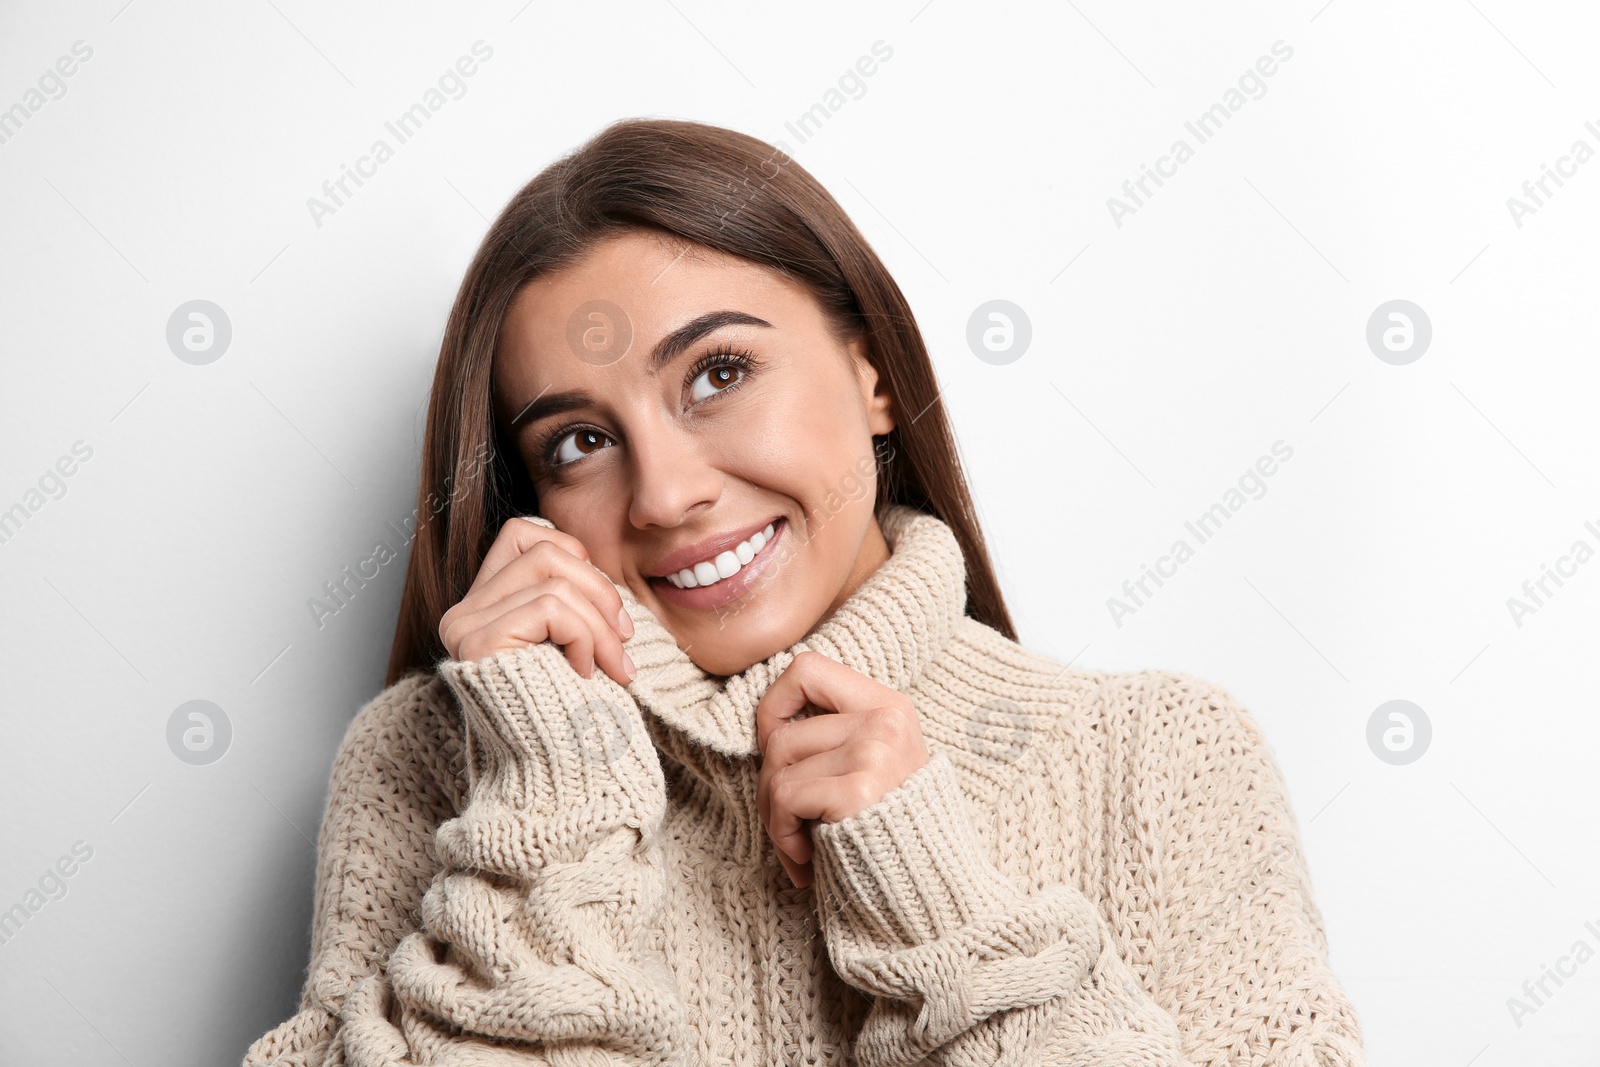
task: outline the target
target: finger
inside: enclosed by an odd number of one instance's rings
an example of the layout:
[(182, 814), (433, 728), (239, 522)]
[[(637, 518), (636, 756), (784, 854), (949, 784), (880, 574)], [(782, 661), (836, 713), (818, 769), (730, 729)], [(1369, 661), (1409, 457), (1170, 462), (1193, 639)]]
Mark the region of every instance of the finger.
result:
[(857, 723), (853, 717), (825, 714), (801, 720), (792, 719), (778, 725), (774, 730), (761, 757), (756, 801), (759, 813), (765, 825), (770, 808), (770, 786), (776, 775), (787, 767), (844, 744), (853, 736)]
[[(463, 658), (480, 658), (506, 646), (507, 641), (535, 644), (548, 640), (559, 646), (577, 673), (586, 678), (591, 678), (597, 664), (620, 685), (627, 686), (631, 680), (623, 664), (622, 642), (613, 629), (606, 627), (589, 602), (546, 591), (537, 591), (520, 603), (513, 604), (489, 618), (486, 626), (462, 638)], [(466, 653), (474, 647), (482, 651), (476, 657)]]
[(441, 640), (450, 648), (449, 632), (465, 617), (469, 619), (481, 614), (493, 616), (499, 603), (514, 604), (527, 599), (529, 590), (542, 590), (554, 582), (566, 583), (563, 591), (574, 600), (582, 599), (593, 605), (598, 616), (612, 633), (631, 637), (631, 628), (625, 635), (619, 626), (624, 604), (618, 590), (605, 575), (591, 564), (572, 556), (555, 543), (547, 541), (535, 546), (522, 556), (503, 567), (492, 579), (479, 583), (463, 600), (446, 611), (440, 621)]
[(803, 864), (811, 861), (811, 829), (819, 818), (787, 808), (787, 796), (798, 795), (796, 782), (822, 778), (835, 784), (861, 771), (861, 766), (846, 749), (831, 749), (795, 765), (772, 782), (779, 797), (774, 799), (772, 788), (766, 794), (766, 808), (762, 815), (762, 822), (778, 851)]
[(858, 802), (869, 796), (872, 779), (869, 774), (851, 769), (846, 754), (836, 749), (797, 764), (775, 782), (771, 791), (771, 821), (765, 831), (779, 850), (802, 864), (811, 860), (811, 833), (806, 821), (836, 822), (868, 805)]
[(546, 593), (532, 599), (512, 612), (534, 612), (549, 610), (558, 612), (562, 621), (560, 630), (552, 633), (550, 639), (560, 646), (575, 670), (584, 678), (591, 678), (597, 665), (622, 686), (628, 685), (631, 680), (624, 666), (624, 649), (614, 626), (608, 626), (590, 602), (579, 597), (575, 599), (570, 590)]
[(897, 692), (838, 662), (811, 649), (799, 654), (770, 686), (758, 704), (756, 717), (758, 749), (763, 752), (772, 732), (780, 725), (806, 710), (840, 713), (847, 707), (856, 708), (883, 703)]
[(588, 561), (590, 557), (586, 548), (578, 538), (559, 530), (544, 527), (521, 518), (512, 518), (503, 525), (479, 567), (474, 585), (492, 578), (507, 565), (528, 551), (541, 541), (550, 541), (580, 559)]
[[(520, 639), (508, 632), (498, 628), (501, 620), (516, 610), (536, 601), (548, 594), (553, 594), (563, 601), (576, 605), (588, 603), (570, 582), (561, 577), (541, 581), (531, 585), (511, 587), (503, 596), (492, 599), (481, 596), (457, 605), (440, 624), (448, 646), (457, 630), (462, 635), (484, 629), (493, 629), (507, 638), (501, 647)], [(524, 628), (529, 620), (524, 617), (521, 621)]]
[(464, 660), (479, 659), (516, 646), (538, 644), (547, 640), (564, 648), (581, 640), (585, 627), (581, 618), (567, 602), (539, 591), (530, 591), (531, 596), (518, 602), (500, 602), (482, 611), (463, 615), (454, 625), (460, 629), (458, 658)]
[[(465, 644), (467, 635), (491, 630), (502, 635), (506, 639), (498, 645), (502, 648), (515, 641), (528, 640), (529, 644), (538, 642), (514, 635), (499, 628), (499, 621), (513, 610), (531, 602), (550, 590), (547, 583), (542, 583), (515, 588), (502, 596), (490, 598), (479, 593), (461, 601), (446, 612), (440, 623), (440, 635), (447, 648), (453, 650)], [(481, 635), (475, 647), (480, 649), (484, 648)], [(469, 657), (457, 654), (455, 658), (464, 659)]]
[(562, 578), (571, 583), (577, 593), (592, 603), (600, 616), (613, 631), (619, 631), (619, 616), (624, 608), (621, 596), (611, 579), (584, 556), (580, 558), (569, 552), (565, 546), (553, 540), (547, 539), (531, 546), (526, 552), (509, 562), (469, 594), (467, 599), (481, 598), (490, 602), (511, 595), (516, 589), (539, 585), (545, 579)]
[(777, 854), (780, 861), (795, 887), (803, 887), (812, 883), (813, 877), (813, 869), (810, 863), (800, 864), (791, 859), (779, 850)]
[(470, 655), (464, 645), (466, 638), (481, 631), (494, 628), (494, 620), (505, 611), (502, 603), (490, 603), (473, 600), (463, 600), (454, 605), (444, 613), (439, 622), (438, 633), (441, 641), (450, 657), (457, 660), (468, 660), (486, 655), (481, 641), (474, 642), (474, 649), (480, 650), (480, 656)]

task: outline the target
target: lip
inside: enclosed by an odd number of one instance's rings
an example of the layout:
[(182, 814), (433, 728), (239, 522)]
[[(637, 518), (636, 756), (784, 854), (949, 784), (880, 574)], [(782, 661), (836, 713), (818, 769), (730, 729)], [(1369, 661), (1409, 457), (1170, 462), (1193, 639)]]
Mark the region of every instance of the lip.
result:
[(783, 516), (771, 516), (751, 525), (702, 540), (677, 550), (662, 558), (648, 573), (647, 578), (663, 578), (685, 568), (692, 568), (697, 562), (713, 559), (723, 551), (730, 550), (767, 526), (779, 522)]
[[(785, 539), (787, 521), (784, 516), (768, 520), (731, 539), (720, 537), (692, 546), (686, 551), (701, 552), (700, 544), (721, 545), (715, 551), (727, 550), (763, 528), (770, 522), (774, 528), (774, 534), (737, 574), (712, 584), (689, 589), (676, 586), (665, 576), (649, 576), (649, 584), (659, 597), (678, 606), (694, 610), (710, 610), (742, 596), (771, 564), (778, 544)], [(665, 558), (662, 567), (684, 557), (681, 552)], [(685, 558), (690, 562), (697, 562), (708, 557), (708, 555), (691, 555)]]

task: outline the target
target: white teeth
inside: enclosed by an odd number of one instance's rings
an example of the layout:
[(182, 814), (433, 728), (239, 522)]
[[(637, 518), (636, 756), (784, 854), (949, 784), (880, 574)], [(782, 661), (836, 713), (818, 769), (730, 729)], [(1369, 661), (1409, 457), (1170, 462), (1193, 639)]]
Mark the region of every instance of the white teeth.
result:
[(774, 535), (774, 524), (769, 523), (766, 527), (730, 550), (723, 551), (711, 560), (704, 561), (666, 576), (678, 588), (694, 588), (715, 583), (733, 576), (747, 564)]

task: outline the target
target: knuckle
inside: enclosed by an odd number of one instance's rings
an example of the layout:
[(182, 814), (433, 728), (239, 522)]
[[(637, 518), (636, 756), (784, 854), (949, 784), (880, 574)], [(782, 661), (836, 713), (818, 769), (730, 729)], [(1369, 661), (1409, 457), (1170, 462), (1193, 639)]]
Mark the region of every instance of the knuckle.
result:
[[(787, 757), (792, 743), (793, 737), (790, 727), (794, 725), (792, 720), (783, 723), (776, 727), (768, 739), (768, 752), (767, 759), (775, 762), (788, 763)], [(779, 773), (786, 768), (780, 768)]]
[(881, 706), (868, 713), (868, 732), (871, 737), (893, 747), (897, 747), (908, 739), (910, 725), (901, 710), (893, 706)]
[(450, 634), (462, 620), (462, 613), (458, 610), (453, 608), (441, 617), (439, 628), (441, 639), (448, 640)]
[(879, 799), (880, 794), (873, 779), (869, 775), (863, 774), (852, 775), (852, 782), (849, 788), (849, 792), (856, 804), (856, 811), (864, 809)]
[(775, 773), (770, 792), (771, 799), (775, 808), (789, 808), (793, 799), (793, 794), (796, 784), (791, 778), (785, 775), (786, 767)]
[(570, 534), (557, 531), (559, 535), (558, 548), (570, 554), (586, 561), (590, 559), (588, 551), (581, 539)]
[(822, 654), (814, 650), (807, 649), (796, 655), (791, 664), (791, 668), (806, 673), (813, 672), (825, 658)]
[(853, 762), (858, 766), (868, 770), (874, 770), (887, 766), (893, 761), (897, 749), (882, 739), (874, 737), (864, 737), (856, 740), (852, 745)]
[(588, 559), (587, 549), (579, 539), (561, 531), (549, 530), (544, 532), (536, 547), (547, 556), (553, 556), (557, 554), (575, 556), (581, 559)]

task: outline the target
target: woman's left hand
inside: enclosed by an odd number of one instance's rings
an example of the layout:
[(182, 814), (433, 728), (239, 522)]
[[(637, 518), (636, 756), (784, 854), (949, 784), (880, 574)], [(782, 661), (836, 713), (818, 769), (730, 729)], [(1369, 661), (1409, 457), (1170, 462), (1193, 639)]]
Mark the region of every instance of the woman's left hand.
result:
[(768, 689), (756, 707), (757, 743), (762, 756), (757, 798), (760, 816), (792, 881), (798, 887), (812, 883), (810, 822), (841, 822), (882, 798), (930, 760), (917, 712), (909, 697), (819, 653), (811, 650), (800, 653)]

